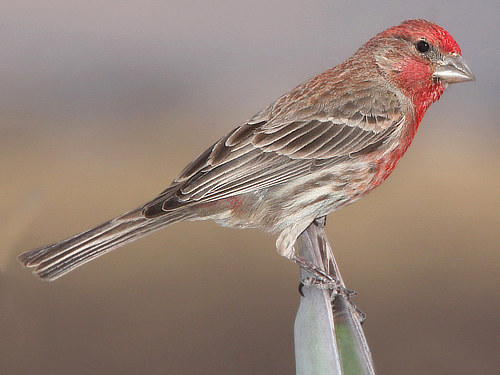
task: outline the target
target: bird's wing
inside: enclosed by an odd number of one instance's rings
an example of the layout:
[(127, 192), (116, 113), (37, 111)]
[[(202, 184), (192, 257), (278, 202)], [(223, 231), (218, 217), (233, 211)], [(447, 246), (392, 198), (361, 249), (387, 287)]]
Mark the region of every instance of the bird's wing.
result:
[(391, 100), (396, 100), (393, 93), (384, 99), (379, 94), (376, 99), (368, 95), (361, 98), (358, 94), (356, 106), (348, 100), (336, 102), (342, 104), (330, 107), (328, 115), (315, 115), (289, 116), (297, 120), (288, 121), (278, 114), (273, 116), (272, 106), (250, 121), (240, 126), (221, 139), (186, 167), (174, 181), (176, 192), (172, 196), (172, 188), (167, 189), (165, 197), (161, 195), (149, 204), (151, 214), (156, 210), (152, 206), (166, 211), (188, 203), (213, 201), (277, 185), (308, 173), (315, 168), (331, 165), (347, 158), (375, 151), (404, 122), (405, 116)]

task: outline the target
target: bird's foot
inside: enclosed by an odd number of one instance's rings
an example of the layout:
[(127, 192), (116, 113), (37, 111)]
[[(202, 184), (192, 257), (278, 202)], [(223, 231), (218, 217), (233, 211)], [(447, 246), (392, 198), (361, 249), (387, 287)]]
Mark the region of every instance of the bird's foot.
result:
[(353, 303), (353, 305), (355, 309), (355, 313), (361, 325), (362, 324), (363, 324), (366, 319), (366, 313), (365, 313), (361, 310), (355, 305)]
[(341, 282), (332, 278), (333, 281), (328, 281), (326, 282), (322, 279), (311, 277), (307, 277), (302, 279), (298, 287), (300, 295), (304, 296), (303, 292), (303, 288), (313, 286), (319, 289), (324, 290), (328, 290), (332, 291), (332, 301), (336, 295), (342, 295), (346, 297), (349, 302), (351, 297), (357, 295), (355, 291), (345, 288)]
[(301, 296), (304, 297), (303, 288), (313, 286), (321, 290), (329, 290), (334, 291), (333, 295), (336, 295), (339, 288), (338, 282), (337, 281), (333, 282), (325, 282), (324, 280), (312, 277), (307, 277), (303, 279), (302, 279), (300, 283), (299, 282), (298, 290)]
[[(344, 288), (344, 292), (345, 294), (341, 297), (344, 297), (344, 301), (349, 305), (350, 309), (361, 325), (366, 319), (366, 314), (356, 306), (350, 297), (357, 294), (356, 292)], [(339, 300), (338, 298), (342, 294), (338, 293), (340, 294), (332, 294), (332, 306), (334, 310), (335, 311), (337, 307), (337, 304)]]

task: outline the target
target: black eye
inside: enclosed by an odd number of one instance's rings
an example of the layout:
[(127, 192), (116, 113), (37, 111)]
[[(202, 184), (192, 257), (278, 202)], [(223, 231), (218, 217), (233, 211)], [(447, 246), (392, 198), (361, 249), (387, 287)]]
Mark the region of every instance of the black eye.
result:
[(415, 45), (418, 51), (422, 53), (423, 53), (427, 52), (430, 48), (430, 46), (426, 41), (420, 40), (422, 41), (418, 41)]

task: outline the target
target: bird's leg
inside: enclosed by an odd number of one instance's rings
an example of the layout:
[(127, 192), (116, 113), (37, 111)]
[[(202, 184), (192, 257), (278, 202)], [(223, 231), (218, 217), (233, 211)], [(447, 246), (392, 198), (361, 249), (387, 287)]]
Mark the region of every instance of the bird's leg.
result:
[[(321, 283), (324, 284), (326, 289), (336, 289), (338, 286), (338, 281), (330, 275), (328, 274), (319, 267), (314, 264), (308, 260), (301, 257), (302, 256), (294, 255), (288, 259), (292, 261), (297, 264), (303, 269), (310, 273), (315, 277), (311, 279), (317, 281), (312, 282), (308, 282), (309, 285), (317, 285)], [(310, 279), (312, 278), (307, 278), (303, 280)]]
[[(326, 272), (312, 262), (296, 254), (294, 247), (296, 240), (301, 233), (311, 224), (312, 220), (305, 220), (285, 229), (279, 236), (276, 242), (276, 246), (279, 254), (289, 259), (293, 262), (297, 264), (303, 269), (311, 273), (314, 278), (318, 279), (318, 283), (323, 283), (329, 289), (336, 289), (338, 286), (338, 281)], [(324, 223), (324, 221), (319, 220)]]
[[(357, 293), (353, 291), (346, 289), (344, 285), (332, 275), (318, 266), (299, 256), (295, 256), (294, 262), (299, 264), (304, 269), (313, 274), (313, 277), (307, 277), (302, 280), (299, 285), (299, 293), (303, 296), (303, 287), (314, 286), (320, 289), (326, 289), (331, 290), (332, 301), (337, 295), (343, 295), (348, 299)], [(326, 225), (327, 215), (316, 218), (313, 222), (314, 225), (320, 228), (324, 228)], [(324, 260), (325, 264), (325, 267), (328, 267), (329, 261), (328, 254), (322, 254), (328, 258)]]

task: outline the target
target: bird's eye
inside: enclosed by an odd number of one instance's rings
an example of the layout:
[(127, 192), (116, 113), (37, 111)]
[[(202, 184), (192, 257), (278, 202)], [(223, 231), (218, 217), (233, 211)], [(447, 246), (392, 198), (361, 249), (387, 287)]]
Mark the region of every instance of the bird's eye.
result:
[(426, 41), (422, 40), (419, 40), (415, 45), (418, 51), (422, 53), (423, 53), (427, 52), (430, 48), (430, 46)]

